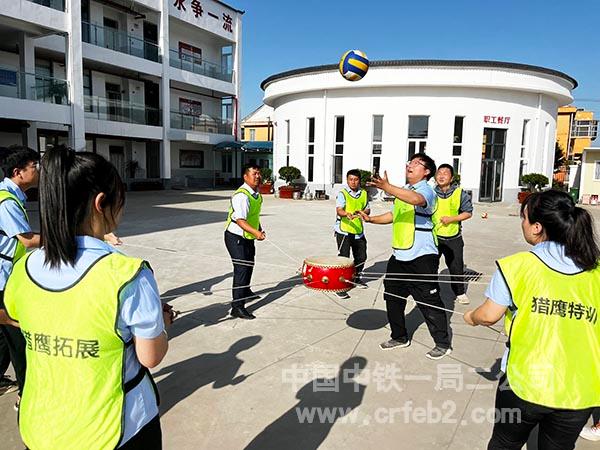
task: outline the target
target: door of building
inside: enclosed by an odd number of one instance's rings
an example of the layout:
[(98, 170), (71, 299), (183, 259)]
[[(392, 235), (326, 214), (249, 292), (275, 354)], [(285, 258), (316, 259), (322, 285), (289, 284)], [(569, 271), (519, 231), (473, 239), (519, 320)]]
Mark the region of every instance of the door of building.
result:
[(114, 146), (110, 145), (109, 148), (109, 161), (113, 164), (120, 176), (123, 181), (125, 180), (125, 163), (124, 146)]
[(144, 58), (154, 61), (158, 61), (158, 32), (157, 25), (148, 21), (144, 21), (143, 27), (144, 43)]
[(147, 174), (147, 178), (160, 178), (160, 142), (156, 141), (147, 141), (146, 144), (146, 158)]
[(479, 201), (484, 202), (498, 202), (502, 201), (502, 193), (505, 149), (506, 145), (506, 129), (485, 128), (483, 136), (481, 173), (480, 184)]

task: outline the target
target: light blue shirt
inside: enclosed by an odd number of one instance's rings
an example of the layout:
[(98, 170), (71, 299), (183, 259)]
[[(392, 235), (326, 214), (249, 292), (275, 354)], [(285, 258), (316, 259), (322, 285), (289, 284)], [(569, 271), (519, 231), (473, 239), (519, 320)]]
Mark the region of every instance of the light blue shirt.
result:
[[(164, 326), (161, 303), (158, 288), (151, 270), (144, 269), (119, 293), (120, 309), (117, 327), (126, 343), (134, 336), (146, 339), (156, 338), (163, 332)], [(78, 249), (74, 266), (63, 265), (59, 268), (51, 269), (45, 264), (45, 254), (43, 248), (32, 253), (27, 262), (27, 268), (30, 275), (41, 286), (50, 289), (60, 289), (68, 287), (77, 281), (93, 263), (106, 254), (118, 251), (105, 242), (89, 236), (77, 236)], [(136, 387), (126, 394), (125, 403), (125, 416), (124, 433), (121, 445), (125, 443), (152, 419), (159, 414), (152, 385), (146, 376)], [(125, 375), (125, 383), (135, 377), (141, 367), (133, 345), (126, 348)]]
[[(544, 241), (532, 247), (531, 251), (553, 270), (568, 274), (573, 274), (583, 271), (574, 262), (573, 260), (565, 255), (565, 249), (563, 245), (552, 241)], [(498, 305), (509, 307), (513, 305), (513, 300), (508, 287), (501, 272), (498, 268), (494, 274), (490, 283), (486, 289), (485, 296)], [(508, 348), (504, 354), (501, 363), (501, 370), (505, 373), (508, 353)], [(517, 311), (513, 312), (516, 316)]]
[[(393, 249), (393, 254), (396, 260), (403, 261), (411, 261), (422, 256), (432, 254), (438, 255), (438, 249), (435, 243), (432, 232), (416, 230), (414, 244), (410, 249), (404, 250)], [(416, 213), (429, 215), (431, 217), (425, 217), (418, 215), (415, 216), (416, 227), (432, 229), (433, 225), (431, 216), (435, 210), (437, 205), (437, 196), (432, 188), (424, 179), (412, 186), (408, 184), (403, 188), (407, 189), (411, 189), (420, 194), (426, 199), (426, 206), (415, 206)]]
[[(339, 207), (344, 208), (346, 205), (346, 200), (344, 194), (340, 191), (336, 198), (336, 208)], [(362, 192), (362, 189), (359, 188), (356, 192), (352, 190), (347, 186), (342, 187), (348, 192), (350, 196), (358, 199)], [(341, 220), (339, 216), (336, 216), (336, 221), (334, 227), (335, 232), (343, 235), (347, 235), (348, 233), (341, 230), (340, 226)], [(364, 232), (355, 236), (359, 239), (364, 236)], [(370, 206), (367, 199), (367, 203), (364, 209), (369, 209)]]
[[(15, 251), (17, 243), (14, 238), (18, 235), (32, 232), (25, 214), (16, 202), (9, 200), (0, 203), (0, 228), (7, 236), (0, 235), (0, 253), (7, 256), (13, 256)], [(0, 184), (0, 190), (5, 190), (15, 195), (25, 208), (26, 197), (25, 193), (9, 178), (5, 178)], [(12, 270), (12, 262), (4, 259), (0, 259), (0, 291), (4, 290), (9, 275)]]

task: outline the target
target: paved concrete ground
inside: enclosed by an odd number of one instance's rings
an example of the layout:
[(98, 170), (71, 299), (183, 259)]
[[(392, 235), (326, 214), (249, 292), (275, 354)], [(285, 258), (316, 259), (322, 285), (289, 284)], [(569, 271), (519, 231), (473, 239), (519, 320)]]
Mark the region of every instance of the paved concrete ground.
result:
[[(453, 304), (447, 284), (441, 287), (446, 306), (458, 312), (450, 317), (454, 350), (451, 356), (435, 363), (424, 356), (433, 344), (419, 312), (409, 305), (408, 324), (414, 335), (410, 348), (384, 352), (377, 345), (389, 337), (380, 278), (374, 277), (366, 290), (354, 289), (348, 301), (303, 288), (296, 272), (305, 257), (335, 255), (331, 226), (334, 219), (334, 201), (296, 201), (265, 198), (262, 221), (269, 239), (257, 244), (257, 264), (252, 282), (263, 297), (250, 306), (259, 319), (250, 322), (227, 318), (232, 270), (223, 242), (223, 229), (230, 192), (167, 191), (129, 194), (127, 209), (120, 231), (126, 253), (148, 259), (154, 268), (162, 294), (184, 315), (170, 328), (170, 351), (154, 374), (162, 396), (161, 410), (165, 449), (236, 449), (293, 448), (302, 449), (395, 448), (467, 450), (485, 449), (492, 426), (486, 415), (493, 414), (495, 379), (506, 338), (494, 329), (467, 326), (460, 315), (467, 307)], [(477, 205), (475, 217), (465, 224), (466, 260), (468, 267), (485, 275), (467, 290), (475, 306), (480, 303), (496, 258), (527, 248), (521, 236), (517, 206)], [(383, 272), (390, 253), (390, 226), (367, 225), (368, 253), (367, 272)], [(12, 407), (16, 394), (0, 396), (0, 432), (3, 449), (22, 449)], [(300, 424), (296, 408), (309, 413), (317, 408), (341, 408), (346, 417)], [(578, 450), (600, 448), (592, 443), (578, 442)], [(374, 213), (386, 211), (389, 203), (373, 204)], [(482, 219), (480, 213), (489, 212), (488, 219)]]

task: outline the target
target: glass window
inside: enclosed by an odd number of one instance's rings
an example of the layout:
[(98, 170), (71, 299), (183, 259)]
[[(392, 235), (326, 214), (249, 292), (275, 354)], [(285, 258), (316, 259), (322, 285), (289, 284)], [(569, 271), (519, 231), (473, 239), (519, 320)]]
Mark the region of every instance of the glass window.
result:
[(338, 142), (343, 142), (344, 140), (344, 116), (336, 116), (335, 121), (335, 141)]
[(381, 142), (382, 140), (383, 124), (383, 116), (381, 115), (374, 115), (373, 118), (373, 142)]
[(307, 181), (312, 182), (314, 179), (314, 152), (315, 144), (314, 146), (315, 132), (315, 118), (308, 118), (307, 121), (308, 134), (307, 151), (308, 159), (307, 161), (308, 177)]
[(463, 127), (464, 117), (458, 116), (455, 117), (454, 128), (454, 139), (453, 143), (458, 144), (458, 143), (462, 143), (463, 139)]
[(595, 161), (595, 165), (594, 180), (599, 181), (600, 181), (600, 161)]
[(428, 116), (409, 116), (409, 129), (408, 138), (428, 138)]

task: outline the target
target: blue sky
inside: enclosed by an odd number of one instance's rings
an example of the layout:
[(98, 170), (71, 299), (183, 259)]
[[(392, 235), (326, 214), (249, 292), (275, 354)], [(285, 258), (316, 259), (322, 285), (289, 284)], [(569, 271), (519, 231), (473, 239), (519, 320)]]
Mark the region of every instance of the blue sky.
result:
[(273, 74), (300, 67), (335, 63), (347, 49), (362, 49), (371, 60), (394, 59), (489, 59), (538, 65), (565, 72), (579, 81), (579, 86), (573, 93), (576, 105), (594, 111), (600, 119), (600, 35), (597, 31), (600, 14), (600, 2), (593, 0), (573, 3), (555, 0), (390, 0), (386, 1), (328, 0), (224, 0), (233, 6), (245, 11), (243, 18), (243, 43), (242, 116), (246, 115), (262, 103), (261, 81)]

